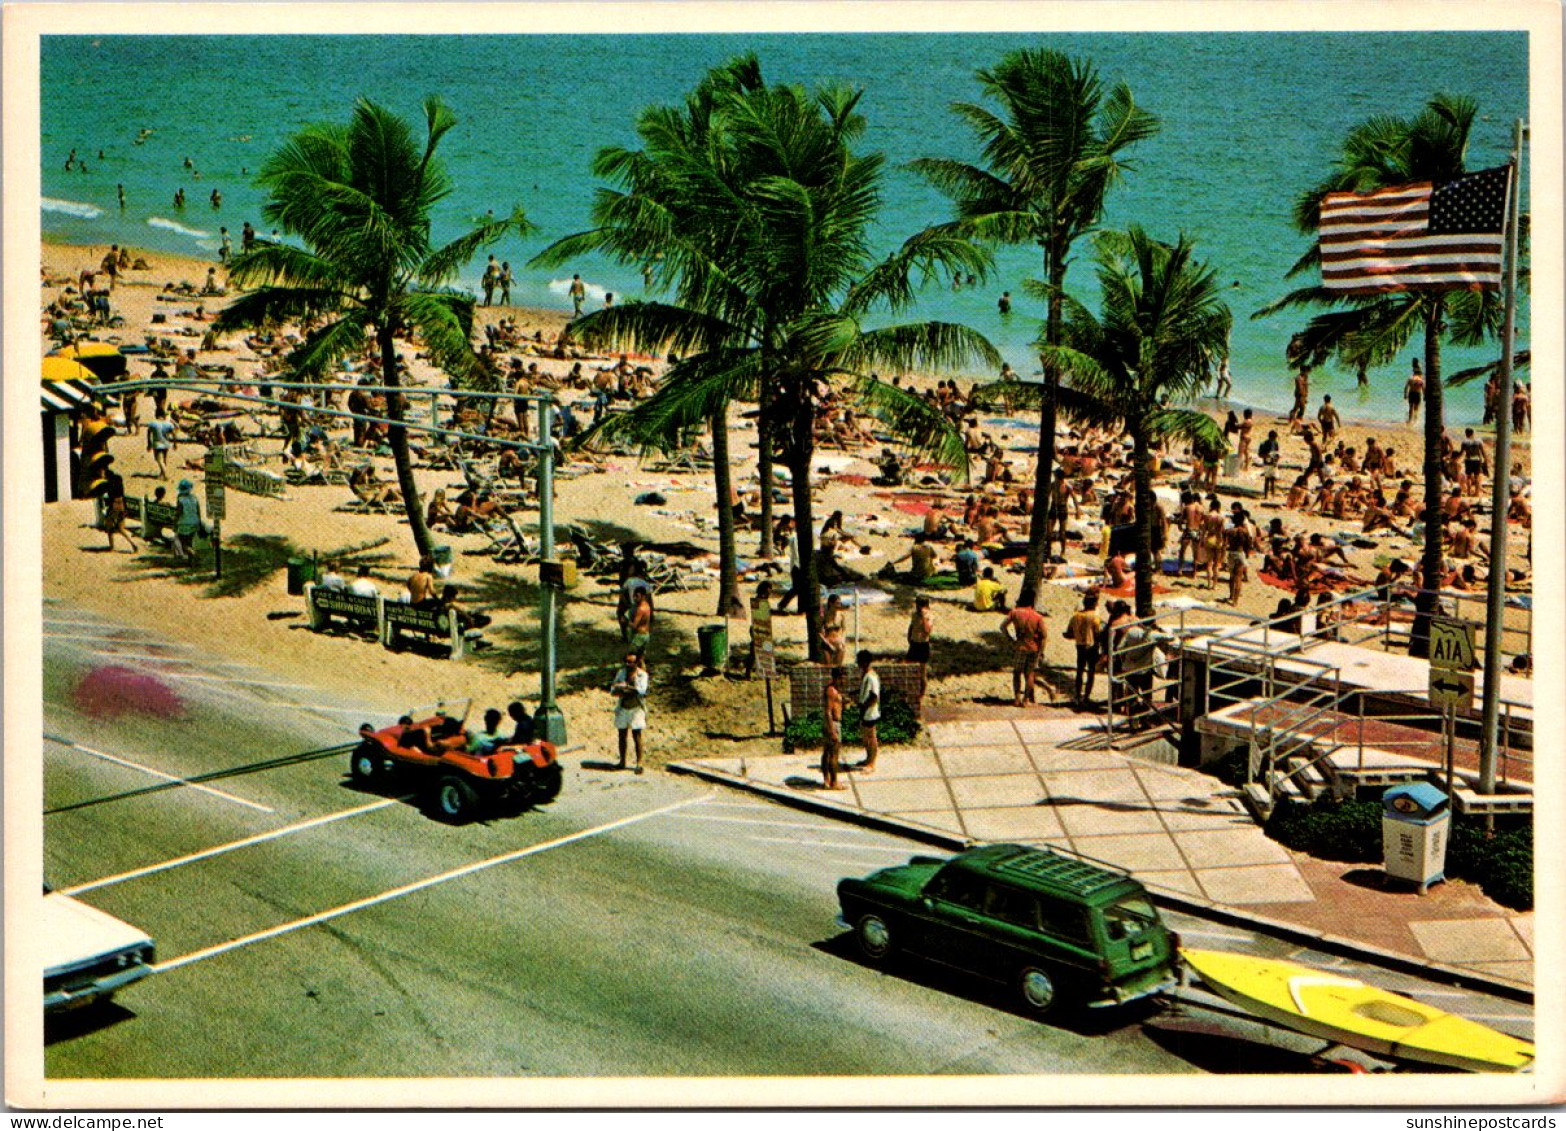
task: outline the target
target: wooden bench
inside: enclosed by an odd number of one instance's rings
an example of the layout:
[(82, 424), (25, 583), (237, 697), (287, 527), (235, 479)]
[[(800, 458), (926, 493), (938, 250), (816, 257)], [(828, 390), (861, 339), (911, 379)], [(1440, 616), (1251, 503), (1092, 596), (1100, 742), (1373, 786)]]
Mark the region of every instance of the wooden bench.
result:
[(385, 598), (360, 595), (307, 583), (304, 588), (307, 615), (311, 629), (318, 632), (327, 630), (334, 618), (345, 622), (349, 630), (372, 635), (377, 639), (383, 639)]
[(449, 649), (451, 659), (460, 659), (464, 656), (466, 640), (455, 615), (449, 610), (436, 607), (420, 606), (394, 601), (384, 601), (382, 605), (382, 644), (391, 649), (399, 648), (402, 635), (414, 635)]
[(157, 502), (144, 497), (140, 501), (140, 528), (143, 539), (150, 541), (156, 539), (163, 530), (173, 530), (178, 520), (178, 511), (176, 505)]

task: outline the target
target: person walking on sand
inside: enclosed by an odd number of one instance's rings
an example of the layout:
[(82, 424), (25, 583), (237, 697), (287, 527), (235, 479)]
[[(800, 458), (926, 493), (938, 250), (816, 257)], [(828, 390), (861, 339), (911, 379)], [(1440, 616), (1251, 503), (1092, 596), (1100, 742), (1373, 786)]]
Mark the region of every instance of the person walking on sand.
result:
[(1243, 411), (1243, 415), (1238, 427), (1237, 438), (1237, 451), (1238, 465), (1242, 471), (1249, 469), (1251, 458), (1251, 447), (1254, 428), (1254, 411), (1248, 408)]
[(631, 650), (639, 657), (644, 656), (650, 644), (650, 635), (653, 616), (650, 587), (637, 588), (634, 593), (634, 604), (629, 619), (629, 642)]
[(176, 553), (183, 565), (195, 562), (194, 543), (195, 537), (203, 528), (199, 501), (195, 495), (193, 482), (182, 478), (177, 487), (175, 532), (176, 538)]
[(1072, 617), (1063, 635), (1074, 642), (1076, 650), (1076, 667), (1073, 683), (1073, 706), (1084, 707), (1091, 701), (1103, 624), (1097, 609), (1099, 599), (1096, 591), (1090, 591), (1084, 595), (1081, 609)]
[(573, 304), (573, 319), (580, 317), (586, 294), (585, 286), (579, 274), (573, 274), (568, 292)]
[(1227, 550), (1227, 563), (1229, 570), (1229, 604), (1238, 607), (1247, 573), (1246, 557), (1255, 549), (1250, 531), (1246, 524), (1243, 512), (1237, 512), (1232, 515), (1233, 526), (1225, 532), (1225, 542)]
[(1034, 607), (1036, 595), (1032, 589), (1024, 589), (1013, 607), (1002, 622), (1001, 631), (1014, 645), (1013, 693), (1015, 707), (1036, 704), (1036, 688), (1037, 670), (1044, 646), (1045, 628), (1045, 615)]
[(511, 301), (510, 294), (511, 288), (514, 278), (509, 262), (503, 262), (497, 279), (500, 292), (500, 305), (509, 306)]
[(841, 748), (841, 724), (843, 708), (842, 681), (842, 668), (832, 668), (823, 695), (823, 745), (821, 769), (823, 777), (823, 789), (833, 791), (846, 788), (839, 782)]
[(167, 418), (166, 404), (158, 403), (155, 409), (155, 418), (146, 425), (147, 448), (152, 454), (157, 467), (159, 479), (167, 479), (167, 462), (170, 451), (176, 442), (176, 428)]
[(635, 758), (634, 772), (640, 775), (643, 771), (644, 744), (643, 735), (646, 724), (645, 698), (649, 688), (649, 678), (642, 655), (632, 651), (626, 655), (624, 665), (617, 671), (609, 691), (615, 698), (614, 723), (618, 733), (618, 769), (627, 769), (628, 745), (634, 742)]
[(907, 629), (908, 650), (906, 659), (920, 665), (920, 694), (922, 699), (927, 679), (927, 670), (931, 652), (931, 639), (933, 631), (933, 618), (930, 611), (931, 601), (929, 597), (921, 594), (915, 598), (915, 605)]
[(488, 306), (493, 304), (494, 292), (499, 280), (499, 268), (495, 256), (491, 255), (484, 271), (481, 281), (483, 292), (483, 305)]
[(1323, 442), (1330, 442), (1334, 437), (1340, 425), (1341, 420), (1338, 411), (1332, 403), (1331, 395), (1327, 394), (1323, 397), (1323, 402), (1317, 414), (1317, 418), (1322, 430)]
[(108, 551), (113, 552), (117, 535), (123, 536), (129, 545), (130, 552), (137, 553), (139, 546), (126, 528), (127, 504), (123, 479), (113, 467), (113, 458), (109, 457), (105, 465), (103, 480), (102, 497), (104, 501), (104, 516), (103, 529), (108, 537)]
[(874, 668), (875, 656), (870, 650), (862, 650), (857, 654), (856, 661), (860, 676), (860, 686), (858, 700), (861, 710), (861, 735), (865, 750), (865, 760), (856, 767), (863, 772), (873, 772), (879, 750), (878, 725), (881, 715), (881, 686), (879, 674)]
[(1297, 425), (1304, 421), (1308, 406), (1310, 367), (1306, 365), (1301, 367), (1295, 378), (1294, 387), (1294, 399), (1288, 418), (1291, 432), (1297, 430)]

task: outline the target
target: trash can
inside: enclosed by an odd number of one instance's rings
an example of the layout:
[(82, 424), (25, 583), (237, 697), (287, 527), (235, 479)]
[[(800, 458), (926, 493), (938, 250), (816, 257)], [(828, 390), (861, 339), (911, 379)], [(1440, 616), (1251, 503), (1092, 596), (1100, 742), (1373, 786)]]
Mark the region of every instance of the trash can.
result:
[(432, 554), (435, 565), (435, 572), (441, 579), (449, 579), (452, 574), (453, 553), (451, 545), (434, 545)]
[(721, 671), (726, 667), (728, 649), (727, 628), (725, 624), (698, 626), (697, 633), (700, 656), (704, 668)]
[(1388, 788), (1383, 795), (1383, 835), (1384, 869), (1389, 877), (1417, 883), (1422, 894), (1432, 883), (1444, 880), (1444, 866), (1451, 815), (1447, 795), (1429, 783), (1413, 782)]
[(313, 582), (317, 580), (316, 562), (312, 559), (300, 558), (290, 558), (287, 563), (287, 592), (291, 595), (302, 595), (304, 591), (304, 585), (308, 582)]

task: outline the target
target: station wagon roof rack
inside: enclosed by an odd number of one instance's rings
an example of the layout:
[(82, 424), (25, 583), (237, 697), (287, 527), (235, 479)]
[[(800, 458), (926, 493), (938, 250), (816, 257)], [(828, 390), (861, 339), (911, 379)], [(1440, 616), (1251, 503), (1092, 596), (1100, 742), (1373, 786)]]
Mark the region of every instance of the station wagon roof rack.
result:
[(1105, 888), (1125, 883), (1128, 877), (1124, 872), (1076, 856), (1066, 855), (1052, 849), (1043, 849), (1020, 846), (1006, 846), (1016, 850), (1009, 857), (996, 861), (994, 866), (997, 873), (1009, 873), (1066, 887), (1087, 895)]

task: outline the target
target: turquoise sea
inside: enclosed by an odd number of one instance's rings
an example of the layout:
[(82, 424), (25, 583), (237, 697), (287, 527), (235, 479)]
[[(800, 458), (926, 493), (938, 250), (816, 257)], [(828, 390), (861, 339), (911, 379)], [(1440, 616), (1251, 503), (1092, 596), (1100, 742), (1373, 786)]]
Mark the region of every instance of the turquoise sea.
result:
[[(1300, 316), (1251, 321), (1249, 314), (1293, 286), (1283, 274), (1308, 245), (1289, 220), (1292, 199), (1324, 175), (1347, 129), (1375, 114), (1412, 115), (1437, 90), (1471, 95), (1482, 108), (1467, 164), (1474, 169), (1502, 164), (1509, 152), (1513, 120), (1527, 114), (1527, 37), (1521, 33), (1108, 33), (1100, 34), (857, 34), (482, 36), (45, 36), (41, 50), (43, 231), (46, 238), (103, 245), (118, 242), (190, 254), (213, 254), (221, 224), (236, 236), (247, 218), (264, 230), (253, 175), (269, 151), (306, 121), (345, 120), (355, 97), (369, 96), (417, 120), (422, 96), (439, 93), (460, 117), (441, 147), (457, 187), (438, 215), (438, 237), (455, 235), (472, 217), (521, 205), (541, 232), (495, 250), (519, 272), (513, 302), (566, 309), (565, 272), (539, 273), (521, 266), (547, 242), (586, 227), (594, 183), (588, 163), (600, 146), (634, 144), (634, 116), (646, 104), (679, 100), (711, 66), (745, 50), (756, 51), (770, 80), (863, 86), (864, 149), (885, 152), (890, 164), (879, 236), (888, 247), (924, 225), (947, 218), (947, 201), (899, 166), (924, 154), (975, 159), (976, 144), (948, 107), (979, 96), (973, 73), (1019, 45), (1046, 45), (1094, 60), (1106, 82), (1127, 81), (1140, 104), (1162, 117), (1162, 133), (1136, 150), (1134, 171), (1109, 199), (1108, 225), (1138, 222), (1159, 237), (1186, 231), (1227, 284), (1236, 321), (1231, 351), (1237, 398), (1268, 408), (1290, 401), (1282, 351)], [(972, 292), (931, 284), (917, 315), (964, 321), (990, 336), (1020, 373), (1037, 370), (1029, 347), (1043, 312), (1019, 293), (1021, 279), (1041, 272), (1037, 248), (1002, 249), (995, 278)], [(1350, 417), (1398, 416), (1406, 359), (1374, 373), (1368, 397), (1357, 397), (1351, 373), (1320, 373), (1312, 393), (1332, 392)], [(577, 267), (598, 293), (639, 294), (639, 276), (587, 259)], [(1478, 387), (1453, 390), (1450, 421), (1478, 420)], [(1084, 302), (1095, 301), (1085, 247), (1067, 283)], [(1490, 359), (1496, 351), (1447, 350), (1448, 370)], [(1002, 290), (1012, 291), (1017, 310), (1003, 320), (995, 303)], [(1519, 311), (1519, 344), (1527, 344), (1526, 297)], [(73, 147), (87, 170), (63, 170)], [(188, 205), (175, 211), (171, 198), (183, 185)], [(214, 187), (223, 194), (220, 211), (208, 204)], [(482, 257), (467, 272), (475, 285)]]

